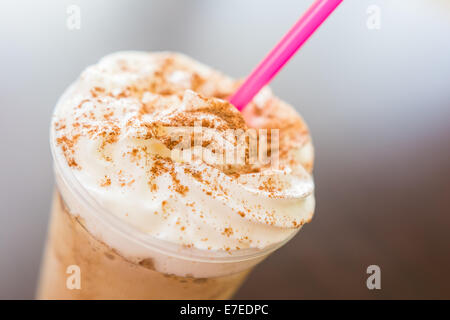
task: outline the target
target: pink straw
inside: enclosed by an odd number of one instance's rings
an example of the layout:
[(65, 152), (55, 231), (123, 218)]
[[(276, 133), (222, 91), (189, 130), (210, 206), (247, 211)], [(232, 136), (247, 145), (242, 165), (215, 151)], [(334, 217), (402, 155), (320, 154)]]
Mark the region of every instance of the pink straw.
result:
[(316, 0), (313, 4), (264, 59), (252, 72), (236, 92), (231, 96), (229, 100), (238, 110), (242, 110), (253, 98), (260, 90), (264, 86), (269, 83), (272, 79), (286, 63), (326, 19), (343, 0)]

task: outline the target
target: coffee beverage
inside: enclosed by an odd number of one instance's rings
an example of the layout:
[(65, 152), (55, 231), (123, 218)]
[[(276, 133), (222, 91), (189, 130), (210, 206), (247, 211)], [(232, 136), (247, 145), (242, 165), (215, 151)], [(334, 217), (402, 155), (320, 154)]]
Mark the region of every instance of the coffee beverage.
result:
[(313, 149), (307, 125), (293, 108), (273, 95), (269, 88), (264, 88), (241, 113), (225, 100), (239, 86), (238, 82), (181, 54), (169, 53), (120, 52), (108, 56), (83, 72), (78, 80), (67, 89), (56, 106), (51, 127), (51, 142), (57, 186), (54, 198), (49, 234), (41, 272), (38, 299), (229, 299), (254, 266), (293, 237), (303, 224), (311, 220), (314, 210), (314, 186), (311, 173), (313, 164)]

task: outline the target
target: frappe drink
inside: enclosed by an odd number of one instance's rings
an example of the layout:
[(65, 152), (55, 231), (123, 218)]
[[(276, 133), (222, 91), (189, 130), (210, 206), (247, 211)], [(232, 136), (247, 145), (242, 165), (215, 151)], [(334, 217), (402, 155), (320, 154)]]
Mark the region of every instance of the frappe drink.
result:
[(238, 88), (238, 82), (181, 54), (169, 53), (120, 52), (108, 56), (86, 69), (61, 97), (55, 109), (51, 125), (51, 146), (54, 162), (56, 183), (51, 220), (38, 291), (39, 299), (225, 299), (231, 297), (254, 266), (293, 237), (303, 224), (311, 220), (314, 210), (314, 187), (312, 178), (313, 150), (307, 125), (293, 108), (273, 95), (269, 88), (264, 88), (241, 113), (225, 100)]

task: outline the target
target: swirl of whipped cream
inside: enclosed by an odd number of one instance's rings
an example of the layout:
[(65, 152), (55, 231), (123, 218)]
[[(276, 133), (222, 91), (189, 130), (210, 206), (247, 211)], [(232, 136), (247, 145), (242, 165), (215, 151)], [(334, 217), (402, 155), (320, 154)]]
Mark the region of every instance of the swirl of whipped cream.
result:
[[(290, 106), (274, 97), (268, 88), (263, 89), (242, 114), (223, 99), (231, 94), (238, 85), (235, 81), (183, 55), (172, 53), (121, 52), (103, 58), (98, 64), (88, 68), (72, 86), (69, 92), (57, 106), (53, 119), (54, 135), (58, 154), (65, 159), (65, 163), (85, 189), (108, 211), (138, 229), (162, 240), (200, 249), (233, 251), (245, 248), (263, 248), (283, 241), (311, 219), (314, 211), (314, 186), (311, 174), (313, 159), (313, 150), (307, 127), (300, 116)], [(183, 146), (183, 151), (218, 154), (236, 146), (225, 136), (229, 130), (268, 129), (279, 129), (278, 150), (270, 150), (278, 156), (278, 167), (257, 163), (219, 163), (199, 157), (187, 161), (175, 152), (181, 141), (173, 138), (173, 132), (194, 128), (199, 122), (208, 136), (205, 143), (199, 146), (189, 143)]]

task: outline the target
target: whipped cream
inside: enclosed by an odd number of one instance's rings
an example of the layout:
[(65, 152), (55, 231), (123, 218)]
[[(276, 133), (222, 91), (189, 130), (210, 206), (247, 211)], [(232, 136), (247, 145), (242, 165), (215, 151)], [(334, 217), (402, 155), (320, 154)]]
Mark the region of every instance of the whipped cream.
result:
[[(104, 58), (97, 64), (86, 69), (60, 101), (55, 111), (52, 123), (57, 155), (67, 170), (71, 170), (84, 189), (106, 210), (137, 229), (161, 240), (203, 250), (227, 251), (231, 254), (237, 250), (248, 248), (264, 248), (281, 242), (293, 235), (301, 226), (312, 218), (314, 210), (314, 186), (312, 176), (313, 150), (308, 130), (302, 119), (293, 108), (276, 98), (268, 88), (263, 89), (241, 114), (224, 99), (234, 91), (239, 84), (230, 78), (183, 55), (172, 53), (119, 52)], [(227, 148), (216, 141), (226, 141), (225, 132), (229, 129), (279, 129), (279, 162), (276, 168), (258, 163), (225, 165), (212, 163), (199, 158), (186, 161), (175, 155), (168, 129), (193, 127), (198, 122), (215, 132), (207, 145), (199, 146), (202, 152), (210, 152), (212, 143), (216, 148)]]

